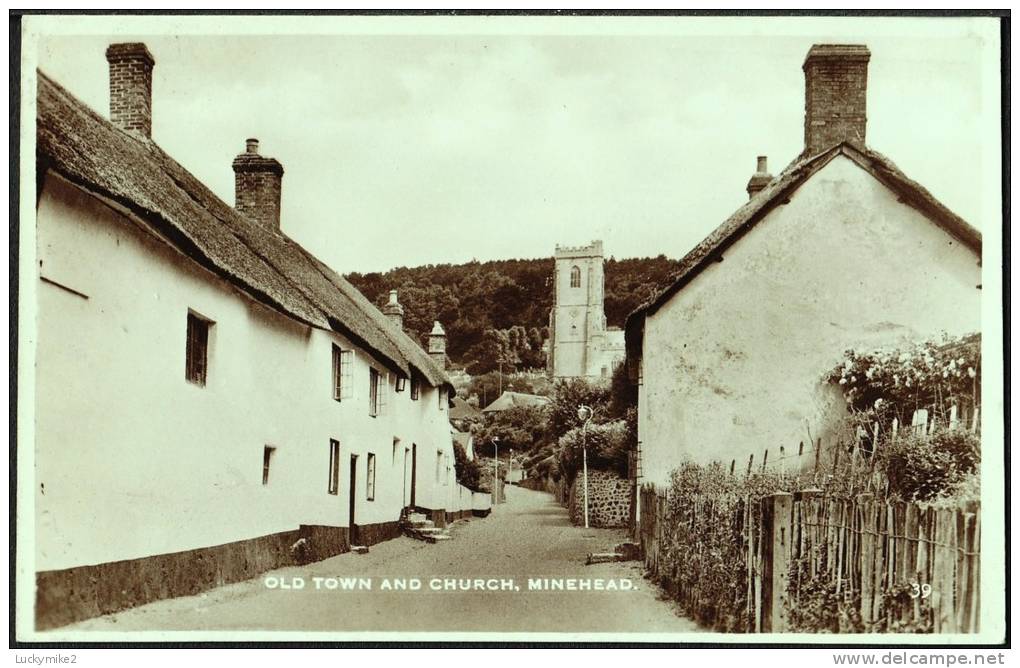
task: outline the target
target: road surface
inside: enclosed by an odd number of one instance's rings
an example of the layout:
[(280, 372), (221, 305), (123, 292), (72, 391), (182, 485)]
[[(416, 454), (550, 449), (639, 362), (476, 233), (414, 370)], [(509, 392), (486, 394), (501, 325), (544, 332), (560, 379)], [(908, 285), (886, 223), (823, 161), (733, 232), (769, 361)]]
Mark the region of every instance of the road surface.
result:
[[(257, 579), (224, 586), (196, 596), (161, 601), (55, 630), (61, 631), (235, 631), (239, 630), (363, 632), (609, 632), (688, 633), (700, 630), (693, 622), (678, 615), (672, 603), (660, 599), (658, 590), (643, 578), (639, 561), (585, 565), (587, 553), (610, 551), (627, 536), (621, 531), (572, 527), (565, 510), (547, 494), (508, 486), (508, 503), (498, 506), (488, 518), (459, 521), (451, 527), (452, 540), (430, 545), (405, 536), (373, 546), (366, 555), (348, 553), (312, 564), (275, 570)], [(553, 586), (558, 579), (564, 590), (534, 590), (528, 583)], [(592, 590), (568, 590), (571, 578), (575, 587), (592, 586)], [(408, 589), (383, 589), (405, 585)], [(411, 590), (417, 580), (421, 588)]]

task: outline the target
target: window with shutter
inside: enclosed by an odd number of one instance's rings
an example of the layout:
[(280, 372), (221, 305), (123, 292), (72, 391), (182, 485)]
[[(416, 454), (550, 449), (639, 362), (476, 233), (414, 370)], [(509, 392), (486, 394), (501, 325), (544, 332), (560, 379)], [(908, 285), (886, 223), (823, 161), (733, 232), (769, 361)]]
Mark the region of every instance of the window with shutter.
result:
[(375, 491), (376, 461), (376, 457), (374, 453), (367, 453), (366, 496), (367, 500), (374, 501)]
[(332, 348), (332, 368), (333, 390), (333, 397), (336, 402), (342, 400), (342, 372), (341, 363), (343, 351), (333, 343)]
[(330, 439), (329, 462), (329, 472), (328, 493), (332, 495), (337, 495), (339, 491), (340, 465), (340, 445), (338, 441), (334, 439)]
[(352, 388), (351, 378), (352, 356), (352, 351), (347, 350), (343, 350), (334, 343), (332, 346), (332, 390), (334, 400), (339, 401), (350, 397)]
[(204, 319), (189, 311), (187, 318), (186, 353), (186, 380), (200, 386), (206, 385), (208, 368), (208, 352), (209, 330), (212, 322)]
[(379, 397), (380, 375), (376, 369), (370, 367), (369, 374), (370, 385), (369, 392), (369, 414), (374, 417), (378, 415), (379, 403)]
[(276, 448), (272, 446), (267, 445), (264, 446), (263, 461), (263, 468), (262, 483), (264, 486), (269, 484), (270, 467)]

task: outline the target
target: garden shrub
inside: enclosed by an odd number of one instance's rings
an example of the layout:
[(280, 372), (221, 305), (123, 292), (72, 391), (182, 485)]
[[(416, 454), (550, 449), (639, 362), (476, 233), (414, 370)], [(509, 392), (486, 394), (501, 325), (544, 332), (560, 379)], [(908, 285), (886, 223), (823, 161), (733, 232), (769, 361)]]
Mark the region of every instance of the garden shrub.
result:
[(465, 450), (461, 444), (454, 442), (455, 469), (456, 479), (458, 483), (466, 487), (474, 492), (479, 492), (483, 491), (481, 484), (481, 472), (476, 461), (468, 459)]
[(978, 437), (962, 428), (937, 431), (928, 435), (909, 434), (888, 441), (880, 447), (879, 456), (883, 463), (882, 467), (888, 480), (890, 494), (907, 501), (928, 501), (957, 489), (969, 475), (975, 472), (980, 460), (980, 441)]
[(576, 426), (559, 439), (559, 468), (570, 480), (582, 468), (583, 456), (583, 448), (586, 443), (588, 454), (588, 467), (594, 469), (613, 470), (625, 477), (627, 473), (629, 445), (629, 437), (628, 427), (625, 420), (616, 421), (602, 424), (590, 424), (585, 428)]

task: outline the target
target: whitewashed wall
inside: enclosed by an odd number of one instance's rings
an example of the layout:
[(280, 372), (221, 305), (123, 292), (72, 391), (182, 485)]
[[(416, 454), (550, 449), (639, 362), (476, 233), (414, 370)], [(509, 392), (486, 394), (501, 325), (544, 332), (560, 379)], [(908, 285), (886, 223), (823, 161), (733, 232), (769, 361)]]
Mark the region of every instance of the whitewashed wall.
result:
[[(87, 300), (42, 280), (39, 285), (37, 372), (36, 518), (37, 570), (57, 569), (201, 547), (296, 529), (299, 524), (348, 526), (349, 455), (358, 454), (357, 524), (396, 521), (405, 498), (403, 447), (419, 444), (417, 505), (442, 508), (456, 482), (435, 479), (436, 451), (446, 452), (452, 476), (453, 456), (446, 406), (440, 406), (437, 389), (423, 387), (420, 400), (411, 402), (409, 389), (394, 393), (392, 373), (384, 413), (369, 417), (369, 356), (334, 333), (307, 328), (251, 300), (115, 211), (55, 177), (48, 177), (37, 209), (40, 275), (88, 296)], [(202, 388), (185, 381), (186, 318), (189, 308), (212, 321), (207, 385)], [(355, 351), (352, 396), (338, 403), (332, 399), (332, 342)], [(330, 438), (341, 442), (341, 481), (338, 495), (327, 494)], [(375, 501), (366, 500), (366, 463), (370, 451), (377, 456)], [(263, 446), (276, 446), (268, 486), (262, 484)], [(401, 441), (394, 457), (393, 438)]]
[(828, 438), (835, 419), (845, 411), (840, 393), (820, 383), (821, 375), (838, 363), (847, 348), (865, 348), (938, 335), (943, 330), (956, 335), (980, 330), (981, 269), (977, 255), (928, 220), (850, 160), (840, 156), (813, 176), (794, 194), (789, 204), (779, 206), (724, 254), (724, 260), (707, 268), (645, 322), (643, 383), (639, 391), (639, 434), (643, 455), (643, 474), (649, 482), (668, 482), (669, 471), (685, 460), (745, 463), (752, 452), (758, 462), (764, 449), (795, 448), (811, 428), (814, 437)]

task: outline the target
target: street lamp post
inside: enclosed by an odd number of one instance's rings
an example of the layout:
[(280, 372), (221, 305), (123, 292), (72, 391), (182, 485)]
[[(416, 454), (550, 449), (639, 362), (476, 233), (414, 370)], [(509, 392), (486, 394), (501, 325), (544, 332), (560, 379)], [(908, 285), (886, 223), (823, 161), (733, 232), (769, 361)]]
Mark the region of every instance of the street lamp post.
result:
[(588, 480), (586, 433), (588, 423), (594, 415), (594, 411), (591, 407), (582, 404), (578, 408), (577, 414), (582, 423), (582, 442), (583, 464), (583, 505), (585, 529), (589, 528), (589, 503)]
[(498, 452), (499, 437), (493, 437), (492, 442), (495, 448), (494, 469), (493, 481), (492, 485), (493, 491), (493, 505), (499, 505), (499, 495)]

